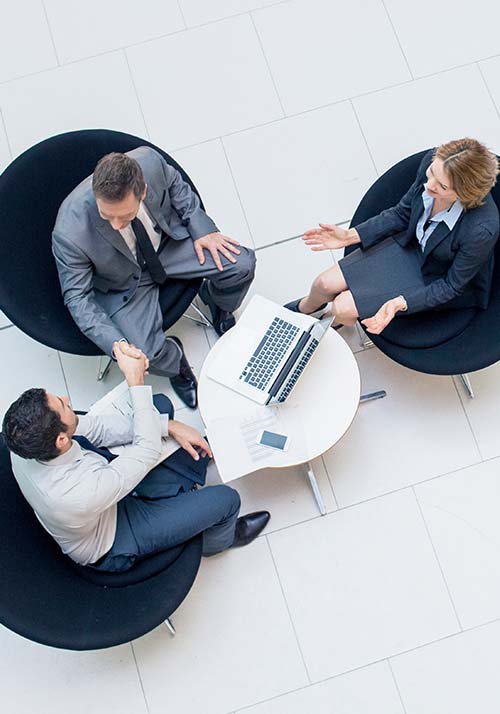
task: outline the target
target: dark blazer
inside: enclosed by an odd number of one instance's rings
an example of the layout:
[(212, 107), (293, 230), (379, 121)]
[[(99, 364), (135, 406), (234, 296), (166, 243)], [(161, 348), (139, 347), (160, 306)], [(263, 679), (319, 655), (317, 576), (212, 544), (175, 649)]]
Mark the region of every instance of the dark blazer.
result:
[[(408, 312), (416, 312), (431, 309), (452, 301), (458, 306), (487, 308), (494, 265), (494, 247), (499, 235), (499, 212), (489, 193), (482, 206), (463, 212), (451, 232), (445, 222), (439, 223), (427, 241), (423, 254), (422, 272), (426, 285), (405, 291), (404, 296), (408, 305)], [(424, 210), (422, 198), (423, 186), (426, 179), (425, 173), (433, 158), (434, 151), (430, 150), (424, 157), (418, 169), (415, 181), (397, 205), (356, 226), (361, 240), (361, 249), (366, 250), (387, 237), (392, 237), (404, 248), (412, 242), (416, 240), (416, 225)]]

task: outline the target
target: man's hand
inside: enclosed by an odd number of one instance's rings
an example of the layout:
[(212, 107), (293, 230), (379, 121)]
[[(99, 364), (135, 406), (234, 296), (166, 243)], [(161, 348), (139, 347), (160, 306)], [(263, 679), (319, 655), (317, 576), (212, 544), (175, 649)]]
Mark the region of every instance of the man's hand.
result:
[(312, 251), (320, 251), (344, 248), (349, 245), (360, 242), (360, 238), (355, 228), (347, 230), (335, 225), (319, 223), (319, 228), (310, 229), (305, 232), (302, 238), (305, 243), (310, 246)]
[(142, 351), (135, 347), (135, 345), (124, 342), (115, 342), (113, 345), (113, 353), (117, 361), (118, 367), (122, 372), (129, 386), (139, 386), (144, 384), (144, 377), (147, 372), (149, 365), (149, 361)]
[(385, 327), (390, 323), (398, 310), (407, 310), (406, 301), (400, 296), (385, 302), (374, 316), (361, 321), (368, 331), (374, 334), (380, 334)]
[(172, 436), (178, 444), (190, 454), (194, 460), (199, 461), (200, 455), (212, 457), (212, 453), (208, 444), (198, 431), (192, 427), (176, 420), (170, 419), (168, 423), (168, 430), (169, 436)]
[(223, 271), (223, 268), (219, 253), (226, 257), (232, 263), (236, 263), (236, 259), (231, 253), (239, 255), (241, 251), (236, 246), (240, 246), (239, 242), (218, 232), (215, 232), (202, 237), (194, 241), (194, 246), (200, 265), (205, 263), (204, 249), (207, 249), (211, 254), (215, 264), (219, 271)]

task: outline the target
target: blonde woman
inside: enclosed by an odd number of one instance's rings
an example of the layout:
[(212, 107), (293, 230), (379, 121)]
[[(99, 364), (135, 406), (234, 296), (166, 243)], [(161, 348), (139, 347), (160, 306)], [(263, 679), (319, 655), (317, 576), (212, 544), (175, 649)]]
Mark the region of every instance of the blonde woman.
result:
[(352, 325), (359, 317), (369, 332), (379, 334), (399, 312), (412, 313), (432, 309), (470, 307), (487, 308), (494, 262), (493, 250), (499, 234), (499, 214), (490, 192), (495, 183), (499, 168), (497, 157), (475, 139), (465, 138), (446, 143), (425, 155), (419, 167), (413, 184), (397, 205), (349, 230), (325, 223), (304, 233), (303, 240), (314, 251), (337, 249), (356, 244), (361, 245), (332, 268), (322, 273), (314, 280), (309, 295), (286, 305), (289, 309), (308, 314), (325, 307), (324, 303), (333, 301), (332, 309), (338, 323)]

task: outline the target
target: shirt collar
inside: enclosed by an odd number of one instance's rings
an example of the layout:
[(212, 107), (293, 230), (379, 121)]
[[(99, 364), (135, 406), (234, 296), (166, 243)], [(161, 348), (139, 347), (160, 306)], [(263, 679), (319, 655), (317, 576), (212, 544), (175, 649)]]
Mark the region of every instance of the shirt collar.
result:
[[(441, 211), (434, 215), (430, 220), (434, 222), (445, 222), (450, 231), (452, 230), (463, 211), (463, 206), (459, 200), (457, 199), (449, 209)], [(424, 211), (430, 213), (434, 199), (429, 195), (425, 189), (422, 194), (422, 198), (424, 205)]]
[(70, 449), (66, 452), (48, 461), (39, 460), (39, 462), (45, 466), (56, 466), (56, 467), (72, 463), (81, 459), (83, 455), (82, 450), (80, 446), (76, 441), (72, 441), (72, 445)]

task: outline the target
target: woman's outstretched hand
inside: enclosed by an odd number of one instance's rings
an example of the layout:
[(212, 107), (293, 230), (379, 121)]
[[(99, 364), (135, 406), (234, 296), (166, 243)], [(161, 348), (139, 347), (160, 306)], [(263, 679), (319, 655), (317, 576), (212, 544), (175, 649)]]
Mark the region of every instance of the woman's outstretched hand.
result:
[(406, 301), (400, 296), (399, 296), (384, 303), (374, 316), (365, 319), (361, 321), (362, 323), (370, 333), (376, 334), (380, 334), (391, 321), (399, 310), (407, 310)]
[(360, 242), (359, 235), (355, 229), (348, 230), (332, 224), (319, 223), (319, 228), (308, 229), (304, 234), (302, 238), (305, 243), (314, 251), (341, 249), (351, 244)]

